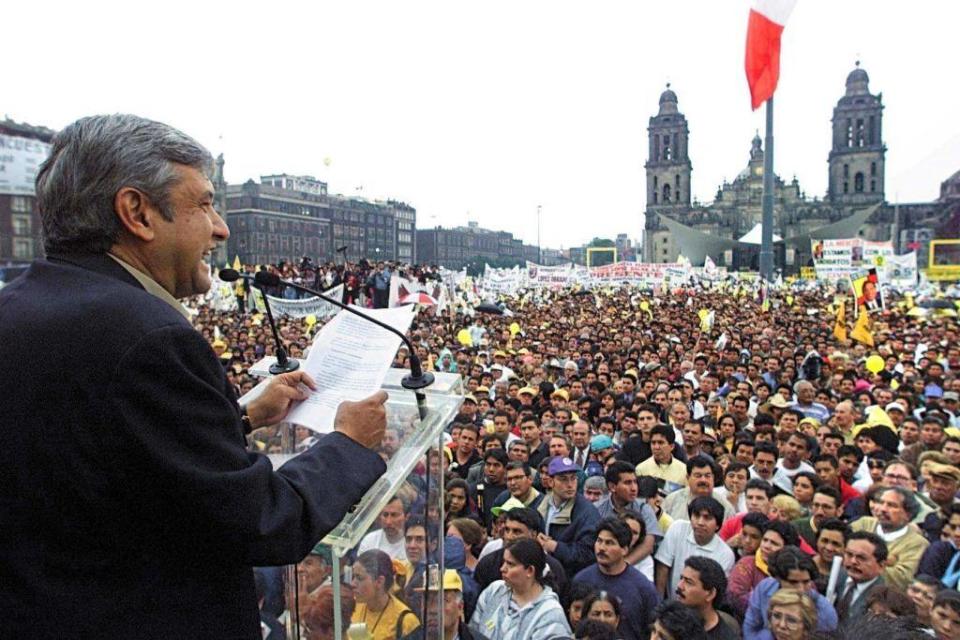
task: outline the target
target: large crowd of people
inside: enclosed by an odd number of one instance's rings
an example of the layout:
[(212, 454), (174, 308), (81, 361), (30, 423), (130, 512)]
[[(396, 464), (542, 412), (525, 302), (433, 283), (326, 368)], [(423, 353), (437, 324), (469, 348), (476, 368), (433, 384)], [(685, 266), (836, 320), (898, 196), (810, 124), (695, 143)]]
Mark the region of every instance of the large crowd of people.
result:
[[(769, 291), (761, 301), (744, 288), (691, 285), (664, 292), (623, 287), (594, 291), (567, 289), (510, 301), (510, 317), (423, 308), (416, 316), (408, 336), (427, 368), (462, 375), (466, 395), (460, 412), (447, 428), (449, 444), (442, 459), (425, 459), (354, 552), (339, 602), (332, 595), (330, 550), (321, 544), (300, 564), (296, 606), (277, 589), (278, 569), (258, 569), (262, 619), (270, 638), (284, 637), (280, 620), (291, 606), (299, 607), (302, 631), (310, 638), (331, 638), (334, 608), (376, 640), (428, 637), (545, 640), (554, 638), (699, 640), (736, 638), (789, 640), (859, 636), (960, 639), (960, 346), (956, 313), (910, 314), (911, 302), (889, 295), (887, 308), (871, 315), (870, 343), (835, 336), (835, 293), (830, 287)], [(220, 311), (195, 303), (193, 321), (219, 355), (238, 395), (256, 385), (249, 366), (273, 351), (270, 330), (238, 284), (236, 310)], [(392, 272), (416, 279), (439, 278), (437, 268), (374, 264), (318, 265), (306, 261), (272, 267), (282, 275), (326, 290), (343, 282), (345, 302), (382, 308)], [(279, 316), (280, 334), (292, 357), (302, 357), (320, 323)], [(252, 432), (249, 447), (267, 453), (281, 452), (283, 439), (273, 427)], [(408, 434), (389, 427), (380, 454), (388, 460)], [(423, 568), (433, 562), (442, 535), (446, 573), (431, 579)], [(430, 467), (442, 478), (442, 489), (432, 490), (422, 479)], [(299, 446), (309, 446), (318, 436), (298, 429)], [(409, 354), (401, 347), (394, 365), (403, 368)], [(430, 505), (444, 501), (442, 522)], [(711, 324), (704, 327), (701, 308), (711, 312)], [(442, 608), (444, 628), (432, 616)]]

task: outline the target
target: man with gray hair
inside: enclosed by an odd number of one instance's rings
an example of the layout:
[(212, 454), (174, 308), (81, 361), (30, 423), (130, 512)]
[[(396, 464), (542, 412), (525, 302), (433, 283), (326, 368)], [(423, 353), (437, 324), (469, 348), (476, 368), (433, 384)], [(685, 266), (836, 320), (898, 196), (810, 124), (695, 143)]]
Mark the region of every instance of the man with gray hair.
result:
[(876, 517), (863, 517), (852, 523), (851, 530), (875, 533), (885, 542), (889, 550), (889, 559), (882, 571), (885, 583), (901, 590), (906, 590), (915, 575), (921, 558), (929, 543), (923, 535), (910, 524), (920, 511), (920, 505), (913, 492), (902, 487), (889, 487), (878, 493), (875, 498), (877, 505), (875, 509)]
[(825, 424), (828, 420), (830, 416), (829, 410), (823, 405), (814, 401), (816, 394), (816, 388), (809, 380), (802, 380), (793, 385), (797, 400), (790, 406), (798, 410), (803, 413), (806, 418), (812, 418), (816, 420), (821, 424)]
[(0, 637), (259, 638), (260, 628), (252, 566), (297, 563), (331, 530), (386, 470), (373, 448), (379, 444), (385, 430), (384, 393), (339, 407), (333, 432), (275, 472), (268, 458), (245, 450), (245, 434), (255, 428), (278, 423), (314, 383), (302, 370), (275, 377), (258, 399), (241, 408), (214, 351), (192, 324), (178, 299), (207, 292), (211, 284), (208, 257), (230, 234), (214, 204), (210, 153), (190, 137), (166, 125), (130, 115), (84, 117), (58, 133), (36, 179), (36, 192), (47, 256), (0, 291), (0, 377), (8, 382), (0, 425), (4, 446), (0, 450), (0, 528), (4, 542), (0, 547)]

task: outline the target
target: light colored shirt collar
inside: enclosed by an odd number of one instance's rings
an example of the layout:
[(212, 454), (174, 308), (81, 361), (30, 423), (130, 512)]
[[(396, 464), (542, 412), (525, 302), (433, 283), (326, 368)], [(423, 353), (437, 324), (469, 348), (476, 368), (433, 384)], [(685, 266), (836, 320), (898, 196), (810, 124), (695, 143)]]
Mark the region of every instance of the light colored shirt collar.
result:
[(147, 292), (164, 301), (180, 313), (183, 317), (189, 321), (191, 320), (190, 314), (184, 306), (166, 290), (148, 275), (135, 268), (123, 260), (112, 254), (108, 253), (111, 258), (119, 264), (138, 281), (138, 282)]
[(854, 589), (854, 595), (852, 596), (852, 600), (856, 600), (860, 598), (864, 592), (872, 586), (879, 578), (879, 575), (873, 579), (866, 582), (859, 583), (851, 581), (853, 586), (848, 588)]
[(885, 532), (882, 527), (878, 525), (876, 531), (877, 535), (887, 543), (894, 542), (908, 533), (909, 529), (909, 524), (897, 530), (889, 533)]

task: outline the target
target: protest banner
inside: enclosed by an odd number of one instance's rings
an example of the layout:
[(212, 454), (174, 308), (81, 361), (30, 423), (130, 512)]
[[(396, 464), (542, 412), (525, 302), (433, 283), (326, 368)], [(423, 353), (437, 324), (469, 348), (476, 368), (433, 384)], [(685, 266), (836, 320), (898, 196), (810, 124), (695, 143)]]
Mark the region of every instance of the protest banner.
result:
[[(339, 311), (339, 307), (319, 297), (312, 297), (300, 299), (287, 299), (271, 296), (267, 296), (272, 312), (277, 315), (285, 315), (295, 318), (302, 318), (313, 315), (318, 319), (322, 319), (333, 316)], [(328, 297), (340, 301), (343, 297), (343, 283), (323, 293)]]

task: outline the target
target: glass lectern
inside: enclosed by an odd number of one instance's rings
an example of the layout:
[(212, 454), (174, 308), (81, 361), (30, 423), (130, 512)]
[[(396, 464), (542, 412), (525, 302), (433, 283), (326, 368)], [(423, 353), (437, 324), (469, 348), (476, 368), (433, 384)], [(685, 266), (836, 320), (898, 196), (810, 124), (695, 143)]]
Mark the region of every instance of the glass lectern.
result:
[[(262, 608), (268, 618), (284, 627), (288, 639), (313, 640), (323, 638), (376, 640), (395, 637), (426, 638), (441, 637), (442, 609), (434, 599), (424, 597), (422, 585), (436, 583), (446, 567), (445, 552), (450, 551), (454, 564), (463, 554), (445, 548), (443, 473), (450, 465), (444, 431), (458, 413), (464, 397), (460, 375), (437, 372), (434, 384), (423, 390), (426, 413), (421, 421), (415, 394), (399, 385), (407, 370), (390, 369), (382, 387), (387, 393), (387, 432), (379, 451), (387, 462), (387, 471), (355, 507), (300, 565), (277, 568), (258, 568), (258, 587), (264, 588)], [(285, 422), (253, 436), (251, 446), (269, 454), (276, 468), (324, 436)], [(260, 362), (252, 371), (265, 371)], [(264, 623), (264, 637), (268, 637), (269, 627)], [(436, 610), (427, 611), (428, 601)], [(460, 540), (451, 540), (451, 545), (461, 544)]]

